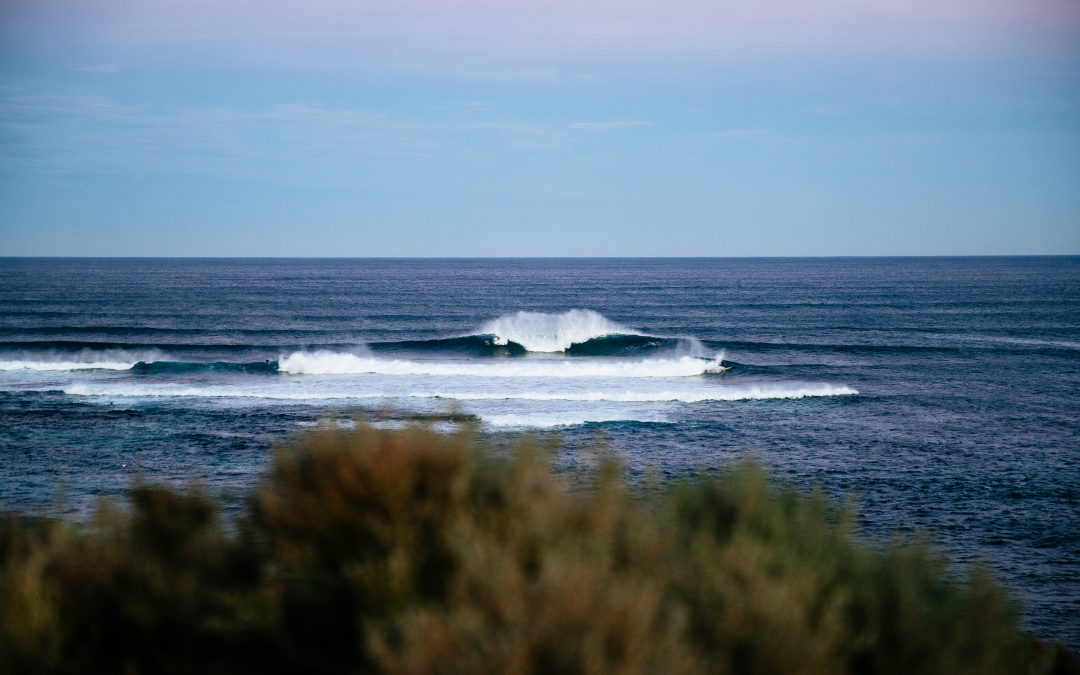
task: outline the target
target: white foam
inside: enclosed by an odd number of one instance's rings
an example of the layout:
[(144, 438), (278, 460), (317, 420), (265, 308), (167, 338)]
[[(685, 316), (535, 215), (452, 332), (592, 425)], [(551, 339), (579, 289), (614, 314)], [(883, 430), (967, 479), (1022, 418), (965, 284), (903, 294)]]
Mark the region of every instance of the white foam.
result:
[[(482, 414), (478, 416), (483, 425), (503, 429), (554, 428), (576, 426), (592, 423), (629, 422), (672, 423), (664, 416), (614, 412), (598, 412), (582, 414), (543, 413), (539, 414)], [(357, 421), (346, 419), (339, 420), (303, 421), (296, 424), (303, 428), (317, 428), (351, 430), (357, 428)], [(411, 422), (407, 420), (376, 420), (363, 422), (374, 429), (404, 429), (410, 426)], [(460, 430), (461, 425), (453, 422), (440, 421), (424, 425), (434, 430), (448, 433)]]
[(418, 390), (394, 392), (359, 389), (306, 389), (156, 385), (97, 384), (76, 383), (62, 389), (67, 395), (127, 398), (249, 398), (291, 401), (380, 400), (399, 399), (443, 399), (463, 401), (555, 401), (631, 403), (666, 402), (700, 403), (707, 402), (730, 402), (752, 400), (797, 399), (815, 397), (856, 395), (858, 391), (850, 387), (829, 384), (725, 386), (682, 390), (668, 389), (651, 391), (615, 390), (580, 391), (576, 390), (552, 391), (514, 390), (493, 392), (489, 391)]
[(357, 428), (357, 421), (349, 419), (325, 420), (315, 421), (303, 421), (297, 422), (297, 426), (305, 428), (334, 428), (344, 430), (351, 430)]
[(21, 370), (40, 371), (66, 371), (89, 370), (128, 370), (137, 362), (117, 361), (47, 361), (13, 360), (11, 361), (0, 361), (0, 371), (17, 371)]
[(674, 402), (691, 403), (757, 400), (796, 399), (830, 396), (857, 395), (858, 391), (850, 387), (825, 384), (813, 384), (793, 387), (777, 386), (717, 387), (710, 390), (613, 391), (505, 392), (411, 392), (407, 396), (418, 398), (428, 397), (466, 401), (500, 400), (603, 402), (636, 403), (659, 402)]
[(569, 414), (481, 414), (480, 418), (483, 423), (492, 427), (509, 428), (554, 428), (581, 425), (591, 423), (620, 422), (637, 422), (672, 423), (666, 417), (614, 412), (595, 412), (597, 413)]
[(41, 352), (15, 351), (4, 354), (0, 361), (0, 372), (34, 371), (43, 372), (79, 371), (90, 370), (128, 370), (140, 361), (154, 361), (162, 357), (158, 350), (131, 350), (118, 348), (96, 349), (87, 349), (75, 351), (45, 351)]
[[(359, 425), (355, 420), (324, 420), (315, 422), (307, 421), (298, 422), (297, 426), (304, 428), (312, 428), (350, 430), (356, 429)], [(365, 420), (362, 425), (375, 429), (392, 430), (400, 430), (405, 429), (417, 422), (406, 420)], [(444, 421), (422, 422), (422, 426), (438, 433), (452, 434), (461, 430), (461, 424), (455, 422), (442, 420)]]
[(529, 360), (523, 359), (492, 361), (438, 361), (383, 359), (338, 352), (318, 351), (314, 352), (295, 352), (278, 360), (279, 372), (310, 375), (357, 375), (361, 374), (504, 378), (528, 377), (559, 378), (633, 378), (690, 377), (727, 370), (722, 365), (720, 356), (709, 359), (688, 356), (639, 360), (570, 358)]
[(521, 311), (489, 321), (480, 329), (481, 333), (495, 335), (497, 344), (515, 343), (532, 352), (562, 352), (575, 344), (579, 344), (595, 338), (618, 334), (635, 335), (639, 333), (611, 321), (599, 313), (589, 310), (574, 309), (560, 314)]

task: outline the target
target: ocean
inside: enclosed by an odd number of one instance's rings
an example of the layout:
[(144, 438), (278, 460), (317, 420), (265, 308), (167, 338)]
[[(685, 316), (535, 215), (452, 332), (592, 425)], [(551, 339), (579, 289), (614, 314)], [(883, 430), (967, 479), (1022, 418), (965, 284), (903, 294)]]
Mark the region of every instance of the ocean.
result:
[(861, 531), (886, 540), (928, 531), (962, 565), (984, 558), (1025, 603), (1024, 623), (1039, 635), (1080, 647), (1080, 257), (1007, 257), (995, 258), (620, 259), (0, 259), (0, 510), (86, 518), (100, 497), (122, 498), (132, 480), (198, 485), (238, 500), (268, 466), (275, 442), (317, 424), (348, 424), (359, 415), (388, 426), (422, 419), (450, 427), (467, 418), (498, 443), (526, 433), (562, 440), (557, 466), (570, 474), (586, 466), (598, 442), (622, 457), (632, 477), (673, 481), (752, 454), (786, 480), (859, 503)]

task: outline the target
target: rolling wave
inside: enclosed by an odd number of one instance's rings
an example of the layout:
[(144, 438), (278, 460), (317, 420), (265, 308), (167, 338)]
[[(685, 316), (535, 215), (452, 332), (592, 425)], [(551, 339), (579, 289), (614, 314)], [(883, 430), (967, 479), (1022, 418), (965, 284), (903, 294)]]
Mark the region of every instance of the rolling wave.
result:
[[(156, 352), (182, 358), (199, 355), (227, 357), (232, 356), (263, 357), (291, 351), (332, 350), (344, 351), (364, 348), (376, 353), (486, 357), (522, 356), (530, 352), (516, 343), (498, 344), (495, 335), (468, 335), (455, 337), (394, 341), (273, 344), (188, 343), (166, 342), (105, 342), (58, 340), (36, 341), (30, 340), (0, 342), (0, 354), (26, 356), (24, 360), (41, 361), (65, 355), (66, 360), (74, 360), (73, 355), (106, 351), (122, 351), (132, 353)], [(666, 351), (693, 353), (698, 341), (685, 338), (664, 338), (640, 335), (611, 335), (592, 339), (571, 345), (564, 353), (570, 356), (628, 356)]]
[(438, 361), (384, 359), (339, 352), (297, 352), (279, 359), (277, 367), (280, 372), (292, 374), (321, 375), (347, 375), (360, 374), (486, 377), (613, 378), (689, 377), (725, 371), (721, 356), (710, 359), (687, 356), (675, 358), (661, 358), (637, 360), (598, 360)]
[(420, 360), (396, 359), (331, 351), (301, 351), (273, 360), (246, 362), (219, 361), (201, 362), (143, 359), (127, 355), (89, 355), (80, 359), (59, 357), (51, 360), (0, 360), (0, 371), (39, 371), (46, 372), (96, 370), (127, 371), (135, 375), (159, 376), (213, 373), (316, 375), (359, 375), (363, 374), (444, 376), (586, 378), (591, 377), (643, 378), (654, 377), (685, 377), (725, 372), (720, 354), (712, 358), (687, 356), (631, 360), (627, 359), (494, 360)]
[[(386, 341), (317, 343), (313, 342), (256, 344), (235, 340), (196, 340), (135, 342), (68, 339), (22, 340), (0, 340), (0, 352), (56, 353), (98, 350), (157, 351), (192, 361), (227, 353), (242, 358), (263, 358), (267, 355), (293, 351), (353, 351), (360, 348), (376, 353), (439, 354), (480, 357), (522, 356), (528, 353), (563, 353), (569, 356), (634, 356), (670, 350), (677, 355), (706, 356), (706, 351), (699, 341), (688, 338), (665, 338), (646, 335), (623, 326), (592, 310), (574, 309), (563, 313), (519, 312), (502, 316), (485, 323), (472, 334), (424, 339)], [(219, 336), (218, 332), (204, 330), (168, 329), (147, 329), (144, 334), (127, 327), (111, 330), (97, 326), (93, 331), (77, 330), (35, 331), (39, 333), (60, 336), (102, 333), (116, 338), (153, 337)], [(275, 330), (225, 330), (231, 336), (273, 337)], [(283, 331), (291, 338), (298, 331)], [(312, 337), (323, 334), (318, 331), (309, 331)]]

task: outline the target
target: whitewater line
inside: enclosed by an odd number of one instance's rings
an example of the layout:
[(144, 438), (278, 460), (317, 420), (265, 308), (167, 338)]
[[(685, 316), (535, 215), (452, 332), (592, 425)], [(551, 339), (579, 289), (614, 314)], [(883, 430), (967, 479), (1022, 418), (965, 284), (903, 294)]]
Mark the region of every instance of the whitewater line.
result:
[(515, 377), (582, 378), (640, 378), (689, 377), (726, 371), (720, 356), (710, 359), (686, 356), (677, 358), (630, 360), (612, 360), (578, 359), (529, 361), (525, 360), (491, 362), (487, 361), (435, 361), (384, 359), (337, 352), (319, 351), (315, 352), (295, 352), (278, 360), (278, 372), (299, 375), (360, 375), (364, 374), (507, 378)]
[(56, 371), (101, 370), (130, 370), (137, 362), (101, 361), (84, 362), (80, 361), (35, 361), (17, 360), (15, 361), (0, 361), (0, 371), (18, 371), (23, 370), (49, 372)]
[(225, 387), (183, 387), (175, 386), (147, 387), (116, 385), (93, 385), (80, 383), (64, 387), (63, 392), (68, 395), (131, 398), (249, 398), (290, 401), (377, 400), (388, 399), (440, 399), (464, 401), (497, 401), (504, 400), (637, 403), (658, 402), (675, 402), (690, 403), (793, 399), (820, 397), (857, 395), (858, 391), (850, 387), (825, 384), (795, 386), (788, 388), (777, 386), (755, 386), (735, 388), (716, 388), (711, 391), (688, 391), (666, 390), (651, 392), (620, 391), (550, 392), (523, 391), (497, 392), (414, 391), (408, 392), (362, 391), (304, 391), (294, 392), (264, 389), (240, 389)]

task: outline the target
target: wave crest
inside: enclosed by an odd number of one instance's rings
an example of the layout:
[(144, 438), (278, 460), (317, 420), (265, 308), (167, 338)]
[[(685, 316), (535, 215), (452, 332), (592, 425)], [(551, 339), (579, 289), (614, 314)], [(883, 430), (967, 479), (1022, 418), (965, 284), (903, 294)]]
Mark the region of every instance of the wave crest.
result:
[(278, 371), (283, 373), (313, 375), (350, 375), (361, 374), (437, 376), (444, 377), (474, 377), (621, 378), (688, 377), (725, 371), (720, 356), (710, 359), (687, 356), (638, 360), (552, 360), (548, 359), (492, 362), (486, 361), (439, 361), (384, 359), (339, 352), (317, 351), (313, 352), (295, 352), (278, 360)]
[(514, 342), (530, 352), (564, 352), (574, 345), (583, 343), (593, 339), (614, 335), (641, 335), (636, 332), (612, 321), (592, 310), (573, 309), (559, 314), (521, 311), (494, 319), (483, 325), (480, 330), (484, 334), (495, 336), (496, 344), (505, 345)]
[(88, 361), (63, 360), (51, 361), (17, 360), (0, 361), (0, 371), (19, 371), (23, 370), (48, 372), (61, 371), (94, 370), (129, 370), (135, 363), (128, 361), (100, 360)]

